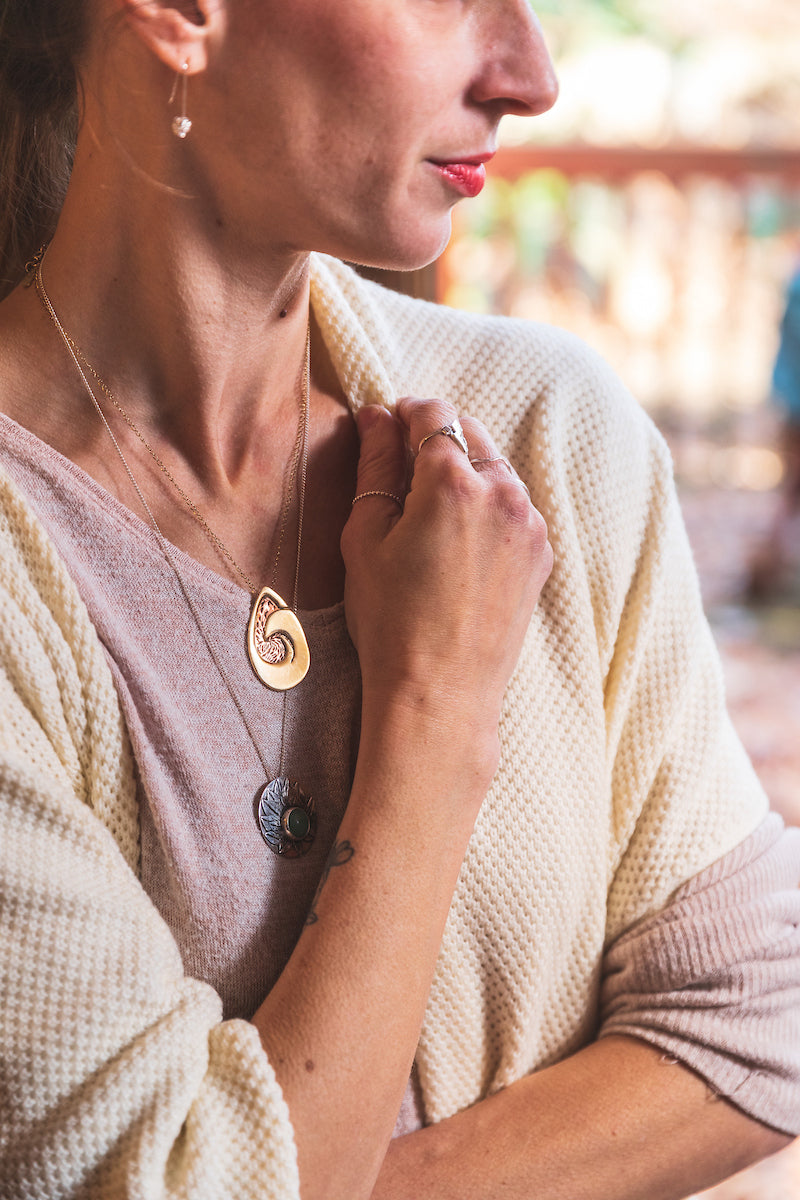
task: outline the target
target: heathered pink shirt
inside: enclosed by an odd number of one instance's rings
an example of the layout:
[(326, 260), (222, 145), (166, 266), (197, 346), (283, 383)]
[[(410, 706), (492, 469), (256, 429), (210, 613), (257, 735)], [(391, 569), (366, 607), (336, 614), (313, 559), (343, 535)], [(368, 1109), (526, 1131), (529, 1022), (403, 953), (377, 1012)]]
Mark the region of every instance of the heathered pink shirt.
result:
[[(172, 553), (200, 617), (201, 633), (150, 525), (120, 503), (77, 466), (0, 413), (0, 464), (26, 495), (68, 566), (103, 643), (120, 697), (137, 764), (142, 840), (142, 884), (172, 930), (188, 973), (211, 984), (222, 997), (225, 1018), (250, 1018), (275, 982), (297, 941), (349, 796), (358, 747), (360, 678), (357, 656), (346, 630), (343, 606), (300, 614), (311, 652), (311, 667), (305, 681), (285, 697), (284, 771), (314, 797), (318, 822), (315, 842), (307, 856), (288, 860), (272, 854), (258, 830), (254, 802), (268, 774), (279, 773), (284, 697), (263, 687), (248, 664), (244, 636), (252, 598), (243, 589), (174, 548)], [(759, 983), (767, 971), (770, 992), (800, 994), (797, 955), (767, 946), (761, 936), (776, 894), (800, 908), (796, 892), (800, 868), (800, 837), (771, 816), (746, 842), (681, 889), (665, 911), (640, 923), (608, 949), (599, 1032), (644, 1036), (654, 1026), (674, 1036), (675, 1055), (702, 1074), (709, 1055), (738, 1052), (725, 1038), (727, 996), (709, 997), (708, 1015), (680, 1012), (681, 945), (698, 955), (740, 963), (752, 1015), (764, 1037), (786, 1038), (786, 1005), (765, 1003)], [(395, 1133), (416, 1129), (425, 1119), (415, 1079), (411, 1077)], [(207, 647), (211, 640), (257, 740), (259, 755)], [(720, 924), (714, 914), (740, 912), (741, 922)]]

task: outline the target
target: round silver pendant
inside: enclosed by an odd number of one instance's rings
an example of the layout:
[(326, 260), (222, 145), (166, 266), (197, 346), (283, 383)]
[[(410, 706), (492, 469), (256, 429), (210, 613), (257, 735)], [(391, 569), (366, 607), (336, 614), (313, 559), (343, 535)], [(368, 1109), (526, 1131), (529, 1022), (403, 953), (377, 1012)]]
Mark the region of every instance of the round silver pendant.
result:
[(316, 815), (312, 797), (304, 792), (298, 783), (285, 776), (278, 776), (266, 784), (259, 795), (257, 811), (259, 827), (264, 840), (273, 852), (283, 857), (294, 858), (305, 855), (313, 844), (316, 832)]

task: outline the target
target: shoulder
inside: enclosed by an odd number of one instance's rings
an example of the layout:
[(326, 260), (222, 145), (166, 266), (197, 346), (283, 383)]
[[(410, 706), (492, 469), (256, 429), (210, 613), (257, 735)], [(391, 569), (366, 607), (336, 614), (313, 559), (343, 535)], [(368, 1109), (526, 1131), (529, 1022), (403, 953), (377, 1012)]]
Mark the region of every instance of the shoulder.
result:
[(530, 321), (465, 313), (397, 294), (363, 279), (343, 263), (315, 256), (313, 289), (315, 313), (320, 305), (339, 367), (356, 402), (391, 403), (402, 394), (451, 400), (458, 412), (475, 416), (488, 427), (501, 453), (508, 457), (530, 489), (532, 498), (564, 550), (585, 560), (589, 574), (605, 581), (595, 601), (605, 605), (609, 588), (624, 596), (645, 538), (655, 545), (664, 523), (679, 522), (669, 451), (650, 418), (605, 361), (580, 339), (564, 330)]
[(350, 267), (334, 259), (314, 255), (315, 309), (321, 297), (328, 311), (337, 308), (341, 323), (355, 322), (364, 329), (384, 362), (398, 375), (400, 381), (416, 378), (467, 379), (490, 384), (508, 381), (508, 367), (516, 363), (522, 371), (535, 373), (528, 381), (540, 383), (569, 366), (591, 373), (596, 356), (578, 338), (556, 327), (507, 317), (469, 313), (397, 293), (361, 277)]
[(335, 260), (314, 256), (312, 287), (315, 314), (320, 314), (336, 365), (354, 402), (391, 403), (402, 394), (449, 399), (460, 413), (475, 416), (489, 428), (500, 451), (512, 461), (552, 531), (589, 562), (599, 559), (596, 575), (617, 577), (623, 593), (645, 538), (650, 538), (665, 521), (678, 520), (669, 451), (650, 418), (604, 360), (576, 336), (552, 326), (511, 318), (469, 314), (391, 292), (357, 275), (352, 269)]
[(98, 636), (76, 586), (44, 528), (15, 484), (0, 470), (0, 750), (0, 774), (17, 773), (41, 782), (52, 779), (66, 786), (80, 805), (88, 805), (111, 833), (128, 864), (135, 869), (138, 863), (139, 837), (132, 755), (113, 679)]
[(321, 301), (326, 308), (332, 333), (354, 348), (357, 330), (363, 333), (383, 366), (395, 397), (403, 395), (435, 396), (451, 400), (459, 410), (480, 417), (506, 447), (534, 414), (566, 453), (582, 454), (590, 445), (596, 454), (604, 445), (622, 454), (641, 452), (645, 443), (663, 453), (661, 440), (641, 408), (606, 362), (577, 336), (557, 327), (520, 319), (472, 314), (395, 293), (367, 280), (339, 261), (314, 255), (315, 310)]

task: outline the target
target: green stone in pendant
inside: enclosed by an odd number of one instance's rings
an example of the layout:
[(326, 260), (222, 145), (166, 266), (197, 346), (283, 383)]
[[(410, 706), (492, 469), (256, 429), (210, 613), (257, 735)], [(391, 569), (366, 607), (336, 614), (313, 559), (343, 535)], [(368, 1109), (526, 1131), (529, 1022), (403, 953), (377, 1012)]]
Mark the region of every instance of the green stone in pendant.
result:
[(292, 839), (296, 841), (303, 841), (308, 835), (310, 831), (310, 819), (308, 814), (303, 808), (297, 807), (288, 808), (282, 815), (281, 823), (285, 833)]
[(313, 845), (316, 831), (316, 814), (312, 797), (304, 792), (297, 782), (281, 775), (269, 781), (259, 793), (257, 807), (258, 822), (261, 833), (271, 850), (281, 857), (296, 858), (305, 855)]

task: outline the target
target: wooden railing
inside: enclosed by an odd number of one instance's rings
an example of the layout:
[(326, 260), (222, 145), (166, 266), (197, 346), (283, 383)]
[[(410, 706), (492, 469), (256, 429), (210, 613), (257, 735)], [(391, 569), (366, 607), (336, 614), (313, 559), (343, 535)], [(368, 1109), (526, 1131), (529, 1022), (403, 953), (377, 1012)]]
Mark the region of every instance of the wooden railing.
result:
[(548, 146), (501, 147), (490, 167), (492, 174), (513, 180), (530, 171), (545, 168), (556, 169), (568, 177), (598, 177), (608, 181), (618, 181), (645, 171), (656, 171), (675, 181), (698, 175), (736, 181), (755, 176), (775, 176), (789, 184), (800, 183), (800, 150), (748, 149), (739, 150), (694, 146), (670, 146), (651, 148), (623, 146), (606, 147), (575, 144)]
[[(770, 178), (789, 189), (800, 187), (800, 149), (759, 148), (734, 149), (700, 146), (669, 146), (654, 148), (623, 146), (615, 147), (572, 144), (547, 146), (501, 147), (489, 167), (490, 174), (513, 182), (529, 172), (544, 169), (555, 169), (570, 179), (596, 179), (613, 185), (622, 183), (634, 176), (646, 172), (657, 172), (679, 185), (694, 177), (710, 177), (741, 185), (754, 178)], [(363, 269), (363, 273), (401, 292), (426, 299), (442, 298), (444, 274), (435, 263), (418, 271), (406, 272)]]

